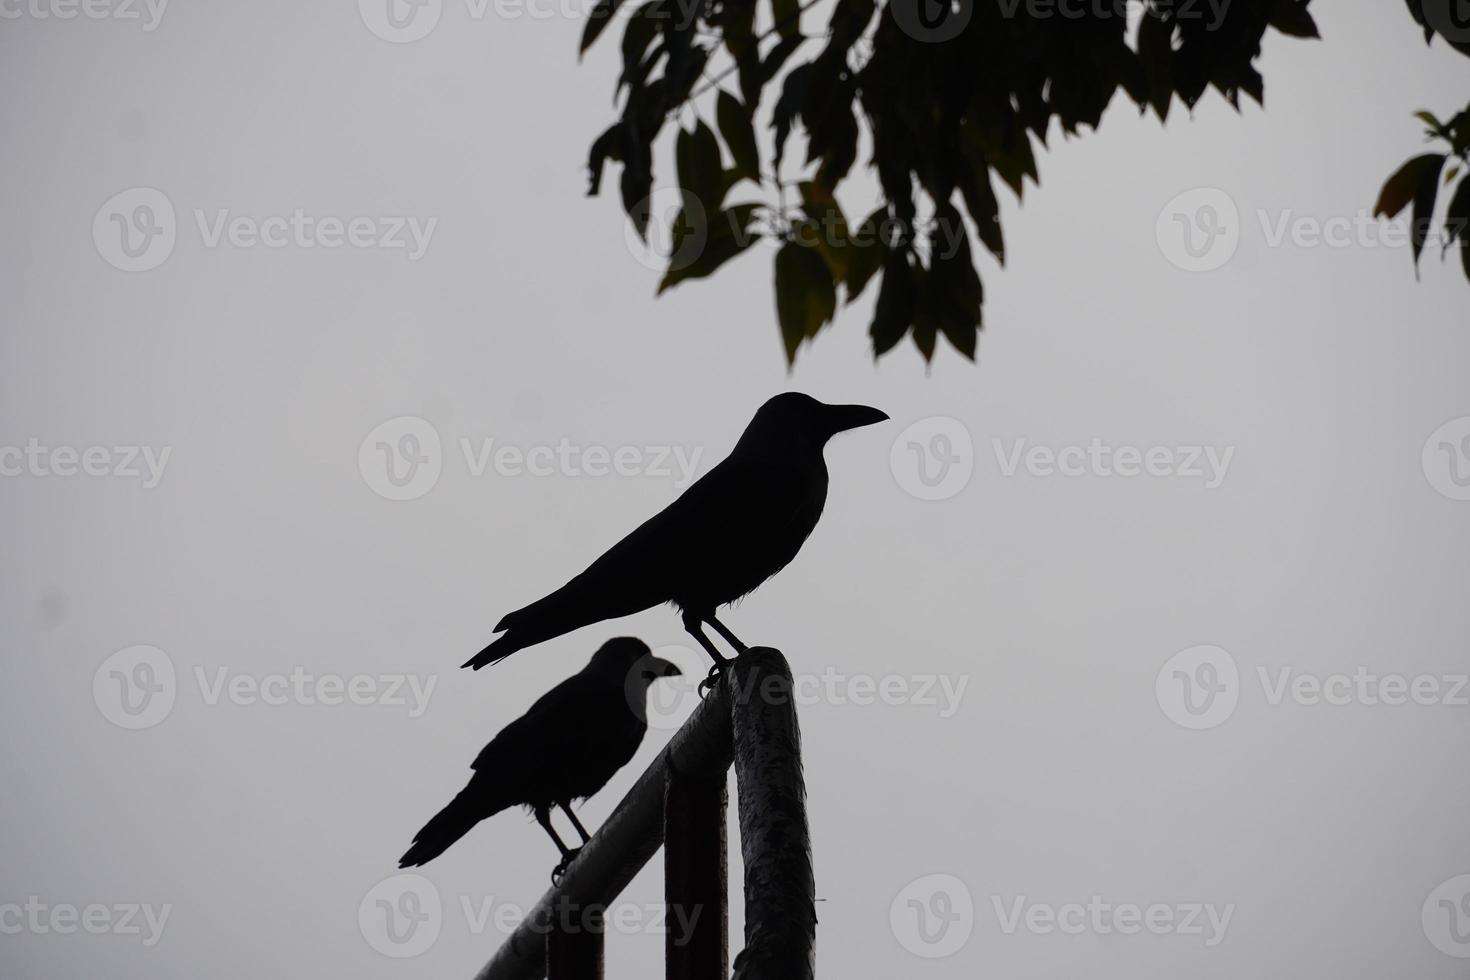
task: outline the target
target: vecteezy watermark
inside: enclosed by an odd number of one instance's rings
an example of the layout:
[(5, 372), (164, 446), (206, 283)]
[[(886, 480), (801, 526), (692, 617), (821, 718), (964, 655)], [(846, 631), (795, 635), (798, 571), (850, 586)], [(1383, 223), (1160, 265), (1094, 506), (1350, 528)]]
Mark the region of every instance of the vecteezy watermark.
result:
[(1380, 673), (1360, 664), (1351, 673), (1336, 672), (1325, 675), (1298, 671), (1288, 666), (1273, 669), (1262, 666), (1256, 667), (1256, 675), (1268, 705), (1277, 706), (1289, 702), (1302, 706), (1325, 705), (1339, 707), (1352, 705), (1397, 707), (1404, 706), (1437, 706), (1470, 707), (1470, 674), (1420, 674)]
[(443, 909), (440, 894), (432, 882), (421, 874), (403, 873), (384, 879), (367, 892), (359, 904), (358, 921), (360, 932), (373, 949), (383, 955), (396, 958), (409, 958), (422, 954), (435, 944), (443, 927)]
[(1128, 902), (1112, 903), (1095, 893), (1085, 902), (1054, 904), (1030, 901), (1023, 894), (1007, 898), (992, 894), (991, 902), (1002, 932), (1011, 936), (1022, 929), (1034, 935), (1139, 935), (1202, 937), (1205, 948), (1213, 948), (1223, 941), (1235, 909), (1234, 903), (1223, 904), (1190, 902), (1137, 904)]
[[(1300, 213), (1292, 209), (1271, 210), (1260, 207), (1254, 213), (1262, 245), (1267, 248), (1328, 249), (1409, 248), (1418, 230), (1428, 247), (1453, 245), (1451, 230), (1457, 236), (1463, 229), (1463, 222), (1447, 229), (1443, 223), (1424, 216), (1416, 222), (1408, 216), (1389, 218), (1377, 216), (1365, 209), (1350, 213), (1324, 216)], [(1234, 199), (1220, 188), (1206, 187), (1183, 192), (1165, 205), (1156, 221), (1156, 237), (1161, 252), (1173, 265), (1190, 272), (1209, 272), (1220, 268), (1230, 261), (1239, 249), (1245, 227)]]
[(174, 447), (92, 445), (81, 447), (69, 445), (44, 445), (34, 436), (21, 445), (0, 445), (0, 478), (32, 477), (39, 478), (68, 478), (80, 476), (140, 480), (143, 489), (154, 489), (161, 481)]
[[(845, 672), (828, 665), (820, 674), (800, 673), (793, 676), (789, 690), (776, 678), (742, 680), (737, 676), (730, 676), (731, 694), (738, 704), (758, 700), (767, 704), (794, 704), (800, 707), (822, 706), (867, 708), (877, 706), (921, 709), (933, 712), (938, 718), (949, 719), (959, 711), (970, 680), (969, 676), (925, 673), (875, 675)], [(645, 685), (630, 677), (626, 689), (630, 705), (636, 714), (646, 698), (646, 721), (654, 730), (677, 730), (700, 700), (698, 685), (702, 678), (692, 672), (660, 679), (657, 684)], [(703, 660), (704, 655), (680, 644), (661, 646), (652, 651), (656, 657), (686, 664)]]
[[(372, 34), (385, 41), (398, 44), (412, 43), (424, 39), (437, 28), (445, 12), (445, 0), (358, 0), (359, 15), (363, 23)], [(597, 10), (596, 0), (463, 0), (462, 5), (452, 3), (451, 7), (463, 6), (463, 16), (472, 21), (529, 19), (539, 21), (557, 19), (584, 22)], [(664, 19), (682, 27), (690, 26), (702, 8), (695, 0), (674, 0), (652, 15), (653, 19)], [(604, 11), (594, 15), (606, 17), (621, 15)]]
[[(460, 913), (466, 933), (478, 937), (492, 930), (507, 937), (526, 924), (532, 933), (543, 936), (553, 929), (566, 936), (584, 932), (672, 936), (676, 946), (687, 945), (703, 912), (702, 906), (620, 903), (616, 905), (572, 903), (565, 895), (542, 914), (520, 904), (501, 901), (492, 895), (459, 895), (451, 907)], [(396, 959), (417, 956), (434, 946), (452, 915), (431, 880), (417, 873), (400, 873), (379, 882), (363, 897), (358, 910), (359, 929), (374, 951)]]
[(127, 22), (141, 22), (143, 32), (152, 32), (158, 27), (170, 0), (0, 0), (0, 20), (15, 20), (23, 19), (71, 21), (80, 18), (96, 21), (107, 20)]
[(425, 419), (414, 416), (400, 416), (381, 423), (365, 436), (359, 447), (358, 456), (359, 472), (371, 490), (385, 499), (399, 501), (416, 499), (425, 495), (437, 484), (443, 469), (442, 445), (437, 429)]
[(1426, 22), (1448, 40), (1455, 42), (1470, 42), (1470, 0), (1419, 0), (1419, 5)]
[[(359, 215), (348, 217), (312, 214), (299, 207), (285, 213), (260, 216), (233, 213), (229, 208), (192, 209), (193, 224), (203, 248), (329, 250), (340, 249), (404, 251), (409, 261), (417, 261), (426, 253), (440, 219), (406, 215)], [(127, 272), (142, 272), (158, 268), (172, 255), (180, 231), (174, 205), (162, 191), (147, 187), (134, 187), (118, 193), (104, 203), (93, 217), (93, 242), (102, 258), (114, 267)]]
[[(682, 489), (694, 480), (704, 448), (659, 444), (609, 446), (576, 444), (564, 437), (554, 444), (522, 445), (500, 442), (494, 437), (460, 437), (457, 442), (467, 475), (473, 478), (563, 477), (580, 478), (629, 477), (671, 479), (676, 489)], [(377, 425), (360, 443), (358, 453), (359, 472), (370, 489), (388, 500), (411, 500), (424, 496), (435, 486), (443, 470), (444, 456), (440, 434), (430, 422), (417, 416), (399, 416)]]
[(1154, 0), (1146, 4), (1141, 0), (995, 0), (1003, 18), (1013, 19), (1019, 15), (1029, 20), (1099, 20), (1114, 19), (1132, 22), (1143, 16), (1169, 16), (1172, 21), (1181, 22), (1204, 21), (1204, 30), (1213, 31), (1220, 28), (1233, 0)]
[(177, 679), (172, 660), (159, 648), (148, 645), (135, 645), (116, 652), (103, 661), (93, 676), (93, 700), (106, 719), (120, 727), (133, 730), (150, 728), (162, 722), (171, 712), (177, 696)]
[(1007, 478), (1016, 476), (1022, 469), (1033, 477), (1063, 476), (1068, 477), (1132, 478), (1141, 476), (1200, 480), (1205, 489), (1212, 490), (1223, 484), (1235, 452), (1235, 446), (1220, 447), (1199, 445), (1153, 446), (1109, 445), (1095, 437), (1085, 446), (1078, 444), (1055, 447), (1029, 444), (1023, 437), (1012, 440), (1009, 447), (999, 438), (992, 438), (992, 446), (1001, 474)]
[(1156, 700), (1164, 714), (1182, 727), (1196, 730), (1216, 727), (1228, 719), (1234, 711), (1240, 695), (1239, 671), (1233, 657), (1220, 646), (1200, 645), (1177, 652), (1160, 668), (1155, 681)]
[[(191, 673), (203, 704), (213, 707), (224, 703), (240, 707), (325, 706), (373, 706), (406, 710), (408, 718), (417, 719), (426, 711), (439, 677), (435, 675), (311, 673), (299, 665), (286, 672), (247, 674), (220, 665), (211, 671), (196, 665)], [(178, 675), (172, 660), (161, 648), (138, 644), (113, 653), (98, 668), (93, 677), (93, 699), (100, 712), (111, 723), (134, 730), (155, 727), (171, 714), (179, 693)]]
[(957, 419), (941, 416), (933, 416), (918, 420), (908, 426), (895, 437), (890, 450), (890, 469), (898, 485), (911, 495), (921, 500), (936, 501), (951, 498), (963, 490), (971, 480), (975, 463), (973, 442), (967, 427)]
[(1424, 443), (1421, 455), (1421, 465), (1426, 478), (1432, 488), (1449, 499), (1461, 501), (1470, 500), (1470, 415), (1448, 421), (1431, 433)]
[(39, 935), (70, 935), (82, 932), (92, 935), (138, 936), (144, 948), (152, 948), (160, 941), (173, 907), (170, 903), (155, 906), (148, 903), (90, 903), (80, 906), (70, 903), (49, 903), (32, 894), (23, 902), (0, 902), (0, 935), (18, 935), (24, 933)]
[(1433, 889), (1425, 899), (1421, 911), (1421, 924), (1426, 937), (1435, 948), (1445, 955), (1456, 958), (1470, 958), (1470, 874), (1462, 874), (1446, 880)]
[[(1470, 674), (1452, 673), (1407, 675), (1393, 672), (1381, 673), (1361, 664), (1349, 671), (1324, 674), (1300, 671), (1290, 666), (1267, 667), (1259, 664), (1253, 672), (1266, 705), (1274, 708), (1289, 703), (1304, 707), (1328, 706), (1399, 707), (1470, 707)], [(1197, 730), (1217, 727), (1231, 717), (1241, 698), (1243, 685), (1236, 659), (1220, 646), (1200, 645), (1176, 653), (1161, 668), (1155, 678), (1156, 699), (1165, 716), (1183, 727)]]
[(928, 959), (944, 958), (959, 952), (968, 942), (975, 924), (974, 904), (971, 893), (965, 883), (954, 875), (938, 873), (923, 876), (909, 883), (896, 894), (890, 905), (889, 918), (892, 933), (904, 949), (917, 956)]
[(1165, 258), (1179, 268), (1192, 272), (1206, 272), (1216, 270), (1227, 263), (1239, 247), (1242, 231), (1238, 209), (1233, 199), (1219, 188), (1204, 187), (1183, 192), (1169, 201), (1157, 217), (1155, 230), (1157, 244)]

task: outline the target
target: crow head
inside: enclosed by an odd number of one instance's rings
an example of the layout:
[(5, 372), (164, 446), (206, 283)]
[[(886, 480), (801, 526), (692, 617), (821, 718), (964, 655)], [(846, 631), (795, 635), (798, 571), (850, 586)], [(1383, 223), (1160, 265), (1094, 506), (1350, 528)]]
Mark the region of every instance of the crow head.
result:
[(742, 436), (738, 448), (748, 452), (787, 454), (819, 453), (829, 439), (839, 432), (887, 420), (889, 416), (880, 410), (862, 405), (828, 405), (800, 392), (788, 392), (773, 397), (762, 405)]
[(606, 676), (620, 684), (625, 681), (643, 691), (655, 680), (664, 677), (678, 676), (682, 673), (676, 664), (653, 655), (646, 643), (634, 637), (620, 637), (607, 641), (593, 656), (588, 669)]

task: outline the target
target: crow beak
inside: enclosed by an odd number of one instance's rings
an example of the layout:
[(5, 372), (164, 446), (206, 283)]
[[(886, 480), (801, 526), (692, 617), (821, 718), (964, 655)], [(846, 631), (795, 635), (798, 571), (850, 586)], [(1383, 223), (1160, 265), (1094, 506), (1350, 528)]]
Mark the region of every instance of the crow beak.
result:
[(829, 429), (834, 433), (865, 426), (888, 420), (889, 416), (880, 410), (862, 405), (834, 405), (825, 407)]
[(682, 672), (676, 664), (670, 661), (656, 657), (650, 657), (650, 663), (655, 677), (666, 677), (681, 676)]

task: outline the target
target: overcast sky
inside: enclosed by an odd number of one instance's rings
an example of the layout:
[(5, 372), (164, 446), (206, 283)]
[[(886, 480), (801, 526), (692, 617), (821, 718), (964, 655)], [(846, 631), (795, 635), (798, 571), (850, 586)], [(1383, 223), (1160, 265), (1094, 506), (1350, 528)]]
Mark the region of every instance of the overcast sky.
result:
[[(986, 324), (976, 365), (945, 349), (927, 368), (909, 343), (875, 366), (865, 332), (872, 296), (843, 313), (787, 374), (774, 321), (769, 248), (654, 301), (657, 276), (630, 246), (615, 195), (585, 199), (585, 147), (612, 117), (615, 42), (576, 64), (580, 8), (549, 17), (446, 0), (433, 31), (407, 44), (349, 2), (137, 5), (138, 20), (38, 17), (65, 5), (37, 0), (0, 25), (3, 332), (0, 336), (0, 499), (6, 558), (0, 569), (0, 972), (8, 978), (467, 977), (499, 946), (503, 918), (542, 894), (555, 849), (519, 811), (491, 819), (406, 885), (393, 867), (417, 827), (459, 788), (480, 745), (611, 635), (637, 634), (700, 677), (702, 659), (667, 608), (585, 629), (476, 675), (456, 670), (501, 616), (559, 584), (725, 454), (760, 401), (786, 388), (882, 407), (893, 421), (833, 441), (828, 511), (797, 561), (724, 619), (746, 641), (781, 647), (806, 685), (801, 711), (819, 898), (818, 969), (832, 977), (1463, 977), (1470, 936), (1465, 764), (1470, 565), (1470, 338), (1463, 273), (1429, 253), (1416, 283), (1407, 249), (1366, 219), (1383, 179), (1422, 145), (1418, 108), (1449, 114), (1464, 103), (1470, 61), (1424, 41), (1400, 4), (1314, 4), (1324, 42), (1267, 38), (1266, 107), (1233, 112), (1215, 95), (1163, 126), (1117, 99), (1100, 134), (1053, 142), (1022, 207), (1003, 191), (1008, 267), (984, 260)], [(610, 977), (658, 974), (657, 861), (624, 895), (637, 926), (607, 942)], [(687, 691), (660, 709), (637, 759), (581, 811), (590, 825), (607, 814), (694, 703)], [(441, 912), (406, 945), (388, 933), (378, 899), (397, 909), (405, 886)], [(425, 460), (389, 477), (378, 442)], [(738, 850), (732, 861), (732, 949), (741, 948)], [(1348, 238), (1312, 244), (1311, 227), (1332, 218)]]

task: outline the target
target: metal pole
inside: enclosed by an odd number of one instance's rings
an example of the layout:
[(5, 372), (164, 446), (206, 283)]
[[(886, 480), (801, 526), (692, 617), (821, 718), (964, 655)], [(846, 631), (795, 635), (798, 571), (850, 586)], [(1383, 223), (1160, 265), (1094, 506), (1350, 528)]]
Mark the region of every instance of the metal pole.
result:
[(578, 909), (568, 906), (556, 913), (546, 937), (546, 958), (547, 980), (604, 980), (604, 937), (603, 918), (598, 907)]
[(813, 980), (815, 949), (815, 889), (799, 747), (800, 738), (792, 695), (792, 675), (783, 655), (771, 648), (752, 648), (735, 663), (731, 680), (734, 763), (737, 779), (741, 842), (744, 861), (745, 948), (735, 961), (735, 980)]
[(665, 950), (667, 980), (725, 980), (729, 975), (727, 854), (727, 788), (723, 771), (714, 780), (703, 774), (686, 774), (670, 769), (666, 792), (664, 826), (666, 927)]
[(548, 934), (554, 929), (556, 908), (610, 905), (663, 842), (665, 798), (671, 771), (683, 778), (720, 779), (734, 761), (737, 776), (741, 842), (745, 868), (746, 947), (734, 961), (734, 980), (814, 980), (815, 893), (790, 669), (780, 653), (770, 648), (752, 648), (740, 657), (586, 845), (559, 885), (550, 890), (477, 976), (477, 980), (540, 980), (547, 976)]

